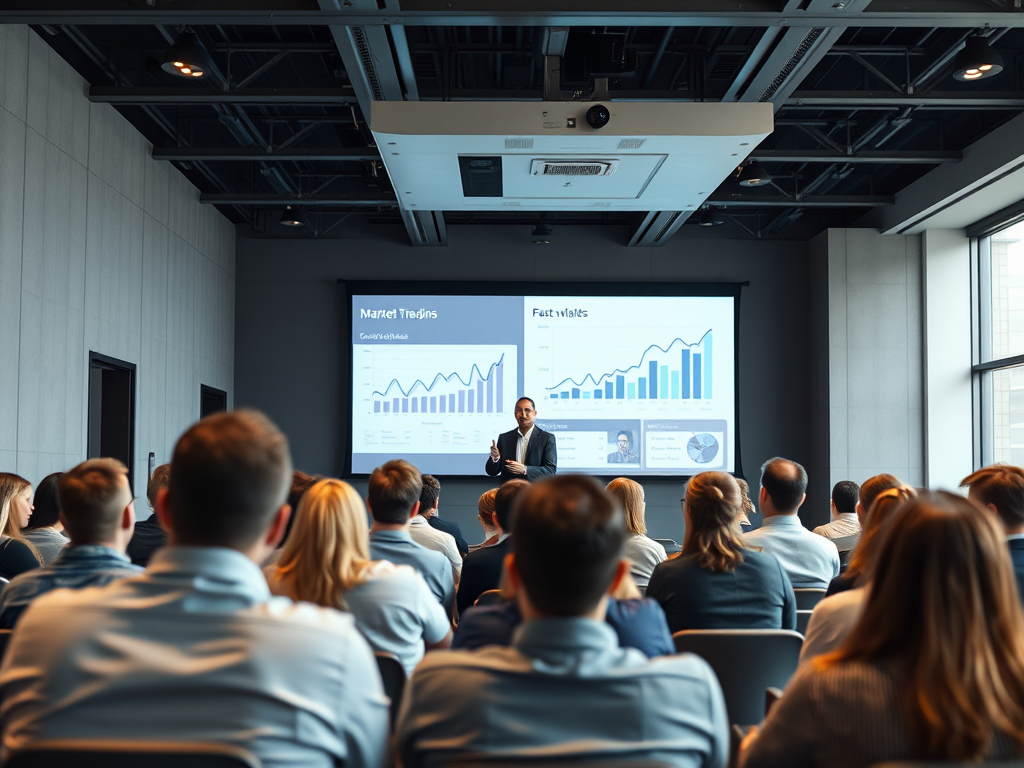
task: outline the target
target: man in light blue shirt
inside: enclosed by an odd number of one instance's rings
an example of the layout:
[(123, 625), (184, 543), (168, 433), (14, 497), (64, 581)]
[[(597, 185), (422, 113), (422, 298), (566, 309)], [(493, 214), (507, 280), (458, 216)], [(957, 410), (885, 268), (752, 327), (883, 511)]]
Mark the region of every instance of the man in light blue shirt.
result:
[(58, 488), (61, 521), (71, 541), (50, 564), (21, 574), (12, 579), (0, 595), (0, 627), (10, 629), (33, 600), (44, 593), (60, 588), (79, 589), (89, 586), (102, 586), (115, 580), (142, 573), (143, 568), (132, 565), (125, 552), (127, 544), (132, 539), (135, 520), (132, 493), (128, 483), (128, 469), (116, 459), (91, 459), (62, 474)]
[(603, 621), (608, 595), (629, 571), (630, 563), (621, 557), (625, 536), (624, 514), (592, 478), (561, 474), (534, 484), (520, 497), (513, 522), (512, 551), (506, 559), (507, 574), (524, 621), (514, 632), (511, 647), (431, 653), (420, 663), (407, 686), (396, 730), (399, 755), (404, 768), (434, 768), (476, 755), (499, 759), (566, 760), (606, 759), (663, 761), (685, 768), (725, 768), (728, 752), (728, 725), (723, 696), (714, 673), (703, 659), (687, 654), (649, 661), (638, 650), (620, 648), (615, 632)]
[(369, 479), (367, 505), (373, 519), (370, 535), (370, 552), (372, 560), (386, 560), (396, 564), (409, 565), (421, 574), (430, 589), (445, 610), (447, 616), (451, 617), (455, 596), (455, 584), (451, 566), (444, 554), (424, 547), (414, 541), (409, 532), (410, 521), (419, 513), (422, 480), (419, 471), (411, 464), (402, 460), (392, 460), (374, 470)]
[(745, 538), (751, 545), (759, 547), (777, 558), (786, 572), (794, 588), (827, 589), (830, 581), (839, 574), (840, 564), (838, 549), (831, 540), (813, 533), (803, 526), (797, 514), (806, 497), (807, 477), (805, 469), (798, 463), (781, 458), (772, 458), (762, 466), (761, 486), (759, 494), (759, 506), (764, 516), (762, 527), (744, 534)]
[(175, 446), (169, 487), (157, 496), (156, 513), (169, 534), (169, 545), (155, 554), (146, 573), (102, 587), (77, 591), (57, 590), (37, 599), (20, 619), (0, 669), (0, 720), (7, 755), (33, 742), (56, 738), (225, 742), (251, 751), (265, 768), (335, 768), (382, 768), (386, 753), (388, 707), (373, 654), (348, 614), (271, 596), (259, 567), (282, 536), (291, 510), (285, 502), (292, 470), (287, 440), (262, 413), (241, 411), (212, 415), (189, 428)]

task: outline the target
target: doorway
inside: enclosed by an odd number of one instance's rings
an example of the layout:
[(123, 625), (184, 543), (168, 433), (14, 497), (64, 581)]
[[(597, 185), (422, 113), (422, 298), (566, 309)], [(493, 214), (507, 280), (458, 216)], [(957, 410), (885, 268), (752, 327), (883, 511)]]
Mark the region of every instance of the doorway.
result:
[(211, 414), (227, 410), (227, 392), (222, 390), (205, 385), (201, 385), (201, 411), (200, 418), (204, 418)]
[(87, 458), (108, 457), (118, 459), (128, 468), (129, 485), (134, 489), (135, 397), (136, 365), (94, 352), (90, 352), (89, 370), (88, 442)]

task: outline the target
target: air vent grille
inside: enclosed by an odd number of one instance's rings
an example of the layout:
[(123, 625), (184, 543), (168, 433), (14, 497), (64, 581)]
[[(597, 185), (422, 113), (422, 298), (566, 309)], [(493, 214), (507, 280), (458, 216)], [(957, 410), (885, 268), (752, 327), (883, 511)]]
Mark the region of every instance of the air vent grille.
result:
[(615, 160), (546, 160), (534, 159), (531, 164), (531, 174), (535, 176), (605, 176), (614, 174), (619, 161)]
[(506, 138), (504, 146), (506, 150), (523, 149), (532, 149), (534, 145), (534, 138)]
[(642, 147), (647, 140), (646, 138), (621, 138), (618, 145), (617, 149), (621, 150), (632, 149), (638, 149)]

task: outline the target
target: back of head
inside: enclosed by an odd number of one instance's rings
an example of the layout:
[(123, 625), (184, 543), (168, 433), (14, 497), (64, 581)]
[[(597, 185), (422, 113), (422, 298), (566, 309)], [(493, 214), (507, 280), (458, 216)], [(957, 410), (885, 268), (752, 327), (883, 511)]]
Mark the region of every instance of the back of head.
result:
[(424, 514), (428, 511), (433, 510), (437, 507), (440, 491), (440, 483), (433, 475), (422, 475), (422, 489), (420, 495), (420, 514)]
[(33, 502), (34, 510), (25, 530), (37, 529), (52, 526), (60, 522), (60, 510), (58, 496), (58, 484), (62, 473), (51, 473), (41, 480), (36, 487)]
[(174, 451), (167, 494), (169, 514), (174, 542), (181, 545), (217, 546), (245, 550), (257, 544), (266, 532), (278, 509), (285, 503), (292, 472), (292, 463), (287, 439), (265, 415), (252, 409), (213, 414), (194, 424), (179, 438)]
[(969, 486), (971, 497), (986, 505), (993, 504), (1003, 524), (1008, 530), (1024, 526), (1024, 468), (1002, 464), (997, 464), (977, 470), (962, 481), (960, 486)]
[(901, 675), (903, 721), (911, 737), (915, 759), (972, 761), (981, 759), (990, 745), (993, 730), (1002, 731), (1024, 748), (1024, 625), (1012, 567), (1002, 531), (990, 515), (980, 514), (978, 506), (958, 495), (940, 492), (922, 495), (903, 504), (883, 527), (872, 583), (861, 617), (841, 650), (819, 662), (823, 667), (850, 659), (894, 662)]
[(646, 534), (644, 491), (640, 484), (628, 478), (615, 478), (605, 488), (619, 503), (624, 513), (627, 531), (634, 534)]
[(401, 524), (408, 521), (414, 505), (419, 502), (422, 486), (422, 478), (417, 468), (403, 460), (392, 460), (375, 469), (370, 477), (368, 487), (368, 499), (371, 513), (375, 521), (385, 524)]
[(870, 509), (876, 497), (884, 491), (894, 488), (902, 487), (903, 483), (893, 475), (887, 473), (883, 473), (872, 477), (867, 480), (860, 486), (859, 493), (859, 503), (861, 507), (861, 514), (866, 515)]
[(478, 515), (481, 520), (493, 526), (495, 523), (494, 517), (495, 509), (495, 499), (498, 488), (492, 488), (484, 492), (478, 499)]
[(494, 521), (506, 533), (512, 533), (513, 516), (518, 498), (531, 486), (527, 480), (509, 480), (497, 489), (494, 501), (495, 507)]
[(835, 484), (832, 490), (831, 500), (837, 511), (843, 514), (852, 514), (856, 513), (856, 507), (859, 500), (860, 488), (854, 481), (840, 481)]
[(11, 518), (11, 504), (15, 497), (31, 487), (29, 481), (24, 478), (12, 473), (0, 472), (0, 532), (7, 531), (8, 523)]
[(59, 503), (66, 532), (74, 544), (86, 544), (112, 541), (120, 526), (124, 510), (132, 501), (132, 493), (128, 483), (128, 470), (119, 460), (107, 458), (87, 460), (62, 474), (58, 487)]
[(147, 483), (146, 495), (148, 503), (151, 509), (155, 509), (156, 499), (160, 491), (168, 487), (170, 476), (170, 464), (163, 464), (156, 467), (153, 471)]
[(683, 554), (693, 556), (700, 567), (716, 572), (733, 571), (743, 558), (742, 551), (746, 548), (736, 524), (741, 510), (741, 493), (737, 482), (729, 473), (711, 471), (700, 473), (691, 478), (687, 486), (685, 501), (688, 517), (688, 525), (683, 546)]
[(513, 523), (513, 549), (517, 571), (530, 602), (541, 614), (554, 617), (580, 616), (594, 609), (608, 590), (616, 574), (625, 539), (624, 518), (614, 499), (591, 478), (577, 475), (557, 475), (527, 487), (519, 501)]
[(795, 514), (801, 504), (805, 494), (808, 482), (806, 471), (800, 464), (783, 458), (776, 457), (768, 460), (762, 467), (761, 485), (765, 490), (775, 511), (781, 514)]
[(880, 533), (893, 515), (905, 502), (916, 496), (916, 491), (906, 485), (887, 489), (878, 494), (867, 513), (859, 540), (850, 560), (845, 576), (860, 587), (870, 577), (871, 565), (876, 554), (881, 538)]

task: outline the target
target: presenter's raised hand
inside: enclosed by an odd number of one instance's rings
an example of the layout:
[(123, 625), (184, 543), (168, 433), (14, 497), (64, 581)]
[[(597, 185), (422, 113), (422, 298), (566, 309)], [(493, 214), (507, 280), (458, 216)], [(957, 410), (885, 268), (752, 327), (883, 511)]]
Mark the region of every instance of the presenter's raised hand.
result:
[(496, 445), (496, 441), (492, 440), (492, 444), (490, 450), (490, 458), (494, 461), (498, 461), (500, 458), (500, 453)]
[(506, 460), (506, 469), (513, 474), (526, 475), (527, 471), (526, 466), (522, 463), (512, 460)]

